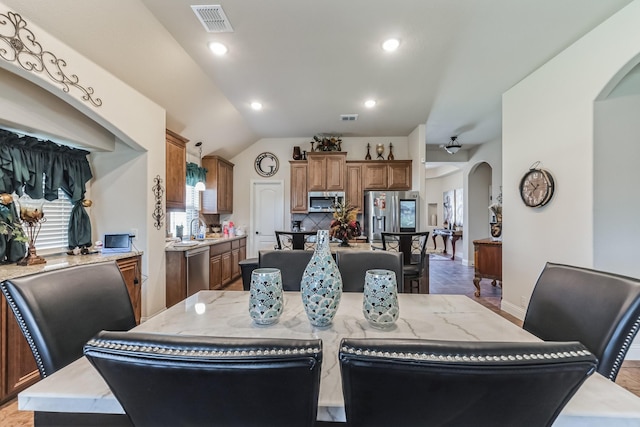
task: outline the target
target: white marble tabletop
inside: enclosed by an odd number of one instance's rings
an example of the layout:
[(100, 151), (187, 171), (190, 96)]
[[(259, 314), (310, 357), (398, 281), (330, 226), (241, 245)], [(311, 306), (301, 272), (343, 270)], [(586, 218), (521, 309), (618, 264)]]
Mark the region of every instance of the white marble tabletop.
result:
[[(535, 337), (465, 296), (410, 294), (399, 294), (400, 317), (393, 329), (381, 330), (371, 327), (362, 315), (362, 293), (344, 293), (332, 326), (322, 329), (311, 326), (306, 317), (298, 292), (285, 292), (285, 310), (278, 323), (268, 326), (258, 326), (253, 324), (248, 314), (248, 292), (232, 291), (202, 291), (152, 318), (135, 328), (136, 331), (239, 337), (320, 338), (323, 342), (323, 360), (319, 401), (318, 420), (341, 421), (345, 419), (339, 367), (337, 357), (339, 342), (344, 337), (365, 337), (422, 338), (447, 340), (492, 341), (538, 341)], [(82, 358), (19, 394), (19, 409), (36, 411), (102, 413), (124, 413), (121, 407), (97, 372)], [(594, 374), (585, 383), (564, 409), (553, 426), (640, 426), (640, 398), (634, 395), (598, 374)]]

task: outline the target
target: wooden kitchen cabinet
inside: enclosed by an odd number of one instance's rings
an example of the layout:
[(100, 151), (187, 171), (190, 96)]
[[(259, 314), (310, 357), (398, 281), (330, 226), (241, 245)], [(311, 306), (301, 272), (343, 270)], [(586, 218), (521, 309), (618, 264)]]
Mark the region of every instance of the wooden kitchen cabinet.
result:
[(243, 237), (211, 245), (210, 250), (210, 290), (221, 289), (228, 284), (241, 276), (239, 262), (246, 259), (246, 237)]
[(141, 256), (136, 256), (134, 257), (125, 258), (117, 260), (118, 266), (123, 276), (133, 308), (136, 322), (136, 324), (140, 324), (141, 314)]
[(186, 145), (188, 140), (177, 134), (167, 129), (166, 132), (166, 168), (165, 172), (166, 182), (166, 208), (172, 210), (186, 210)]
[(307, 181), (308, 191), (344, 191), (345, 187), (345, 180), (346, 152), (312, 152), (307, 154), (308, 167), (307, 172)]
[(387, 188), (390, 190), (410, 190), (412, 187), (412, 160), (398, 160), (396, 161), (389, 161), (387, 164), (388, 184)]
[(228, 214), (233, 212), (233, 172), (234, 164), (218, 156), (206, 156), (202, 158), (202, 167), (207, 169), (205, 189), (201, 194), (202, 199), (201, 210), (202, 214)]
[(476, 288), (475, 294), (476, 298), (480, 296), (480, 280), (484, 278), (492, 280), (492, 285), (496, 286), (497, 282), (502, 288), (502, 242), (489, 239), (473, 240), (474, 248), (474, 259), (475, 271), (473, 283)]
[(357, 208), (362, 212), (363, 208), (364, 196), (362, 181), (362, 165), (359, 163), (348, 163), (346, 168), (347, 172), (346, 185), (346, 192), (345, 196), (348, 204)]
[(0, 389), (0, 403), (13, 398), (20, 391), (37, 381), (40, 377), (33, 355), (27, 342), (19, 327), (11, 310), (8, 306), (3, 295), (0, 307), (0, 323), (1, 327), (0, 336), (0, 358), (1, 362), (0, 369), (0, 378), (2, 382)]
[[(15, 397), (20, 391), (38, 381), (40, 377), (33, 354), (3, 295), (0, 299), (0, 404)], [(139, 323), (141, 312), (141, 256), (134, 256), (116, 260), (117, 264), (121, 271), (133, 306), (136, 322)]]
[(374, 160), (370, 161), (362, 162), (363, 190), (410, 190), (412, 186), (412, 160), (401, 160), (377, 161)]
[(290, 165), (290, 212), (295, 213), (307, 213), (308, 209), (307, 169), (307, 161), (289, 161)]

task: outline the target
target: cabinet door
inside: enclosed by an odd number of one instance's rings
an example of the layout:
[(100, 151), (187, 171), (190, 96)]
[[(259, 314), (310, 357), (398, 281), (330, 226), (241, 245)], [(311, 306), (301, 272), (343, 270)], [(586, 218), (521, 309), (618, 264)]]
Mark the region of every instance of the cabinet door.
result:
[(313, 156), (309, 155), (308, 158), (307, 183), (308, 191), (325, 191), (326, 187), (326, 168), (327, 160), (325, 156), (321, 155), (315, 155)]
[(374, 162), (364, 164), (362, 173), (364, 190), (383, 190), (387, 189), (388, 182), (387, 175), (387, 171), (388, 171), (386, 163), (378, 163)]
[(232, 259), (231, 252), (226, 252), (221, 255), (222, 271), (222, 285), (224, 286), (232, 280)]
[(233, 166), (225, 162), (221, 162), (220, 165), (221, 179), (222, 187), (220, 188), (219, 195), (220, 203), (219, 201), (220, 209), (220, 213), (233, 213)]
[(125, 281), (134, 312), (136, 324), (140, 324), (141, 312), (141, 257), (134, 257), (117, 260), (117, 263)]
[(348, 164), (347, 167), (346, 194), (346, 199), (349, 204), (357, 208), (362, 212), (364, 195), (362, 183), (362, 168), (360, 164)]
[(411, 161), (396, 161), (388, 164), (388, 189), (393, 190), (410, 190), (411, 188), (412, 171), (411, 166)]
[(184, 210), (186, 207), (186, 144), (188, 140), (167, 129), (166, 134), (166, 207), (168, 209)]
[(221, 255), (216, 255), (210, 258), (210, 289), (213, 290), (222, 289), (222, 259)]
[(0, 376), (2, 379), (2, 386), (0, 389), (0, 401), (5, 400), (14, 396), (21, 390), (34, 383), (39, 379), (39, 373), (32, 353), (28, 344), (17, 323), (13, 314), (7, 305), (3, 296), (0, 303), (1, 306), (0, 311), (2, 318), (2, 330), (0, 335), (2, 354), (0, 358), (2, 362), (0, 368), (3, 372)]
[(240, 258), (240, 250), (238, 249), (234, 249), (231, 254), (232, 278), (232, 280), (234, 280), (239, 277), (240, 277), (240, 268), (239, 264)]
[(332, 155), (326, 157), (326, 191), (344, 191), (345, 187), (344, 183), (345, 171), (345, 156), (338, 156)]
[(290, 189), (290, 211), (292, 212), (306, 213), (308, 210), (307, 169), (307, 162), (301, 161), (290, 161), (290, 174), (291, 178)]

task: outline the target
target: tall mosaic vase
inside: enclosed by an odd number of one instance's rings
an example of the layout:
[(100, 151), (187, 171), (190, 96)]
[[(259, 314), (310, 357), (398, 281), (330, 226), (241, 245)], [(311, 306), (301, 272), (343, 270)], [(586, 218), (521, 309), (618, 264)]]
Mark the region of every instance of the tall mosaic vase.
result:
[(319, 230), (317, 234), (315, 251), (303, 274), (301, 285), (302, 301), (308, 318), (312, 325), (318, 327), (330, 326), (339, 306), (342, 292), (342, 278), (329, 249), (329, 235), (328, 230)]

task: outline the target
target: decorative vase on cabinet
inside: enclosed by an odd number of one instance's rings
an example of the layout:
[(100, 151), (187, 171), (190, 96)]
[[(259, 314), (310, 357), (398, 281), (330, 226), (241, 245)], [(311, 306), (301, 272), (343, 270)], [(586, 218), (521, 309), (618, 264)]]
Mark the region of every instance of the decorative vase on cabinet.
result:
[(342, 279), (337, 266), (329, 250), (329, 230), (319, 230), (316, 239), (316, 247), (310, 261), (304, 271), (301, 284), (301, 291), (303, 306), (311, 324), (318, 327), (325, 327), (331, 324), (339, 306), (342, 292)]

